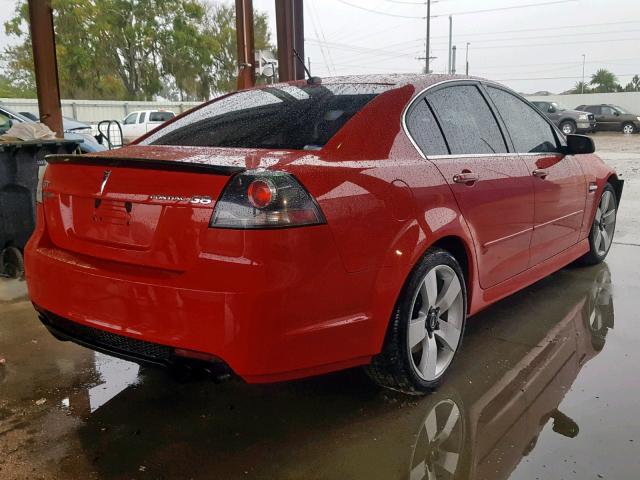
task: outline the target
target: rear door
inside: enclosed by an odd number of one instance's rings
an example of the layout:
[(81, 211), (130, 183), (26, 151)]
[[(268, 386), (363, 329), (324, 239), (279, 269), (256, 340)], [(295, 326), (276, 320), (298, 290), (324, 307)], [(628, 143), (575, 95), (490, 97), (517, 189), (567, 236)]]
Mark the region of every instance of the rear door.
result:
[(522, 160), (515, 154), (510, 153), (497, 119), (476, 82), (460, 82), (453, 84), (449, 83), (428, 92), (424, 101), (413, 106), (422, 109), (436, 119), (446, 142), (445, 154), (427, 154), (427, 158), (435, 164), (449, 184), (472, 233), (478, 260), (479, 281), (483, 288), (491, 287), (525, 270), (529, 262), (529, 248), (533, 218), (533, 188), (532, 181)]
[(505, 123), (514, 146), (527, 166), (528, 173), (533, 180), (535, 197), (535, 209), (530, 261), (532, 266), (545, 260), (577, 243), (583, 220), (587, 191), (585, 178), (575, 158), (557, 153), (561, 144), (559, 134), (545, 118), (523, 100), (501, 88), (487, 85), (486, 89)]

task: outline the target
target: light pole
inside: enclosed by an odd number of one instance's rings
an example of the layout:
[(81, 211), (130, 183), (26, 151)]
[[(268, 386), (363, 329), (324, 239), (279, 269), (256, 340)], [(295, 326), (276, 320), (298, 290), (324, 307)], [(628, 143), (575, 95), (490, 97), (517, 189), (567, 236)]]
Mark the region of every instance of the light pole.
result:
[(583, 59), (582, 70), (582, 78), (581, 89), (581, 93), (584, 94), (585, 76), (585, 68), (586, 58), (586, 54), (582, 54)]
[(425, 74), (429, 74), (430, 64), (430, 27), (431, 5), (431, 0), (427, 0), (427, 5), (426, 28), (426, 43), (425, 66)]
[(453, 22), (452, 17), (453, 16), (449, 15), (449, 45), (448, 66), (448, 74), (452, 74), (452, 36)]
[(468, 77), (469, 73), (469, 50), (470, 42), (467, 42), (466, 45), (466, 70), (465, 68), (466, 73), (465, 73)]

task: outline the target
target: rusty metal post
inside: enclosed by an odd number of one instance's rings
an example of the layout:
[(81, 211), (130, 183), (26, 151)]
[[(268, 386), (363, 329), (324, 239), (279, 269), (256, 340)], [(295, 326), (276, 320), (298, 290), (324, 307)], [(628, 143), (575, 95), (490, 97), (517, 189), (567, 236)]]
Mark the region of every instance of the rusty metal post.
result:
[(254, 34), (253, 5), (251, 0), (236, 0), (236, 33), (237, 41), (238, 75), (237, 85), (238, 89), (251, 88), (255, 83), (255, 57)]
[(303, 0), (276, 0), (276, 12), (278, 56), (279, 77), (280, 81), (287, 81), (299, 79), (304, 79), (305, 75), (304, 69), (302, 65), (293, 55), (294, 48), (303, 60), (305, 58), (304, 51), (304, 31), (303, 8)]
[(40, 119), (45, 124), (61, 138), (64, 136), (63, 129), (56, 53), (55, 46), (55, 37), (53, 21), (53, 14), (50, 0), (28, 0), (33, 55)]

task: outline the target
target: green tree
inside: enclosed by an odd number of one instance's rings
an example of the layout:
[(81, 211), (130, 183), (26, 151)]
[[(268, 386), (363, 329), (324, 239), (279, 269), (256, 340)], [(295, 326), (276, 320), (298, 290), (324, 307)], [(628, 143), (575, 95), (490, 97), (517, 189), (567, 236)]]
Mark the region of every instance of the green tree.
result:
[(635, 75), (625, 88), (625, 91), (630, 92), (640, 92), (640, 75)]
[(586, 82), (585, 82), (580, 81), (576, 83), (574, 87), (571, 91), (571, 93), (577, 94), (584, 93), (591, 93), (591, 90), (589, 86)]
[(599, 93), (603, 93), (616, 92), (619, 86), (617, 77), (611, 72), (605, 69), (600, 69), (594, 74), (593, 74), (591, 79), (590, 84), (595, 86), (594, 92)]
[[(208, 99), (212, 94), (234, 88), (237, 68), (235, 45), (235, 9), (229, 6), (195, 0), (53, 0), (57, 41), (57, 55), (62, 97), (77, 98), (145, 100), (160, 94), (173, 99), (188, 100)], [(16, 88), (24, 92), (35, 91), (33, 67), (26, 0), (20, 0), (13, 18), (5, 24), (5, 32), (22, 40), (17, 45), (6, 48), (2, 56), (5, 75)], [(271, 48), (266, 15), (257, 12), (254, 28), (257, 48)]]

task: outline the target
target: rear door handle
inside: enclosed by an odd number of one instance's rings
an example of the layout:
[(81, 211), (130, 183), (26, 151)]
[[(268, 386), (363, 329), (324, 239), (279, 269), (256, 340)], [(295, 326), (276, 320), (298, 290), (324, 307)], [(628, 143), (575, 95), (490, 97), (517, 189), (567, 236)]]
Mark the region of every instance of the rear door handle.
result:
[(532, 174), (533, 176), (539, 178), (544, 179), (548, 176), (548, 172), (546, 170), (538, 169), (537, 169), (532, 172)]
[(479, 179), (479, 175), (471, 172), (464, 172), (459, 174), (455, 174), (453, 177), (453, 182), (456, 183), (468, 184), (472, 184), (478, 181)]

